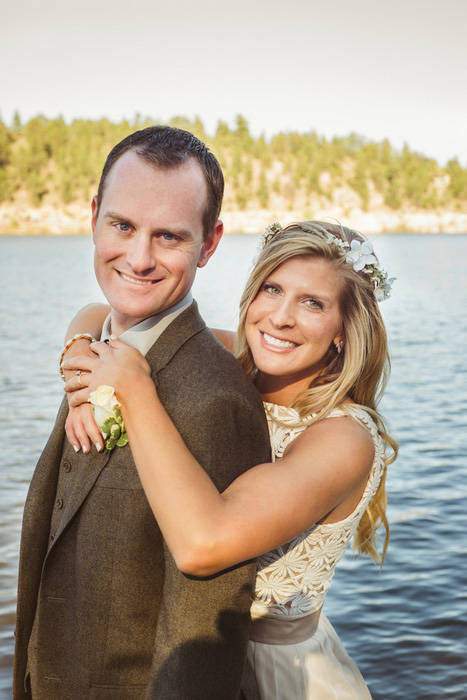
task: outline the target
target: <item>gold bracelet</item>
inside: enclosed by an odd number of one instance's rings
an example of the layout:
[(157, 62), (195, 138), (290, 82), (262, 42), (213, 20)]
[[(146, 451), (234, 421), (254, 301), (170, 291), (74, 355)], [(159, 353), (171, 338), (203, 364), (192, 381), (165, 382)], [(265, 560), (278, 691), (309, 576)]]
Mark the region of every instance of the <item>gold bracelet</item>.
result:
[(93, 336), (88, 333), (81, 334), (77, 334), (67, 341), (63, 350), (61, 354), (59, 364), (59, 368), (60, 374), (64, 382), (66, 382), (66, 380), (62, 366), (63, 361), (65, 355), (74, 343), (79, 340), (83, 339), (87, 339), (91, 342), (97, 342)]

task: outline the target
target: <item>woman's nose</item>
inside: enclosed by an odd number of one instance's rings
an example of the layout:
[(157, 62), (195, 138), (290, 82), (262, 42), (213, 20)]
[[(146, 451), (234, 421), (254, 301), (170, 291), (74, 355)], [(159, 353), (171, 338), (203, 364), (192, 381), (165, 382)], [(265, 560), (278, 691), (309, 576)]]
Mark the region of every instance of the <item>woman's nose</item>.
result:
[(280, 299), (275, 306), (270, 315), (271, 322), (278, 328), (285, 327), (293, 327), (295, 324), (295, 317), (293, 311), (292, 305), (287, 299)]

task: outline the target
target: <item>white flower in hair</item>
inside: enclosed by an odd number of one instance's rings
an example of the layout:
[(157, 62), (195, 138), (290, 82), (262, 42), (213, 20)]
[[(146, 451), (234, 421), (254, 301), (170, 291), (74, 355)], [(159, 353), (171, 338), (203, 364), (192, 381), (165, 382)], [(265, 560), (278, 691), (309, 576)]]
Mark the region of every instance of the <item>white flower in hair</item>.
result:
[(351, 241), (350, 250), (346, 257), (346, 262), (353, 264), (353, 269), (358, 272), (364, 269), (368, 265), (373, 265), (377, 264), (377, 260), (373, 254), (373, 244), (369, 241), (361, 242), (355, 239)]
[(375, 286), (374, 293), (375, 297), (378, 302), (383, 301), (390, 297), (392, 289), (392, 284), (397, 278), (388, 278), (388, 272), (382, 272), (379, 279), (375, 278), (376, 288)]

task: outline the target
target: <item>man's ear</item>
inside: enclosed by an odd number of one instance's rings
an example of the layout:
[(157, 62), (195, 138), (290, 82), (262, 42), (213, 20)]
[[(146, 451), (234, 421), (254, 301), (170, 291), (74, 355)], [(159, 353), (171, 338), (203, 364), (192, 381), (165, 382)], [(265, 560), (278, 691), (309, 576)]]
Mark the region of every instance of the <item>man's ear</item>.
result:
[(94, 242), (95, 242), (95, 233), (97, 222), (97, 216), (98, 200), (97, 195), (95, 195), (92, 200), (91, 206), (92, 214), (91, 222), (93, 238)]
[(200, 268), (205, 266), (217, 247), (223, 234), (223, 223), (221, 220), (217, 220), (208, 235), (202, 246), (197, 265)]

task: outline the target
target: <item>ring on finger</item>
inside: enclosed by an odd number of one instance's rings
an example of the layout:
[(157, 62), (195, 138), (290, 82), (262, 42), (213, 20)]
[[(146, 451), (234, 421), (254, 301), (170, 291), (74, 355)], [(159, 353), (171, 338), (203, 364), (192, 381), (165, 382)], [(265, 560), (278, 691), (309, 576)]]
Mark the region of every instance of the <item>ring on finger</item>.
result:
[(80, 370), (79, 369), (76, 373), (77, 378), (78, 376), (78, 381), (80, 388), (85, 388), (81, 380), (81, 375), (84, 373)]

